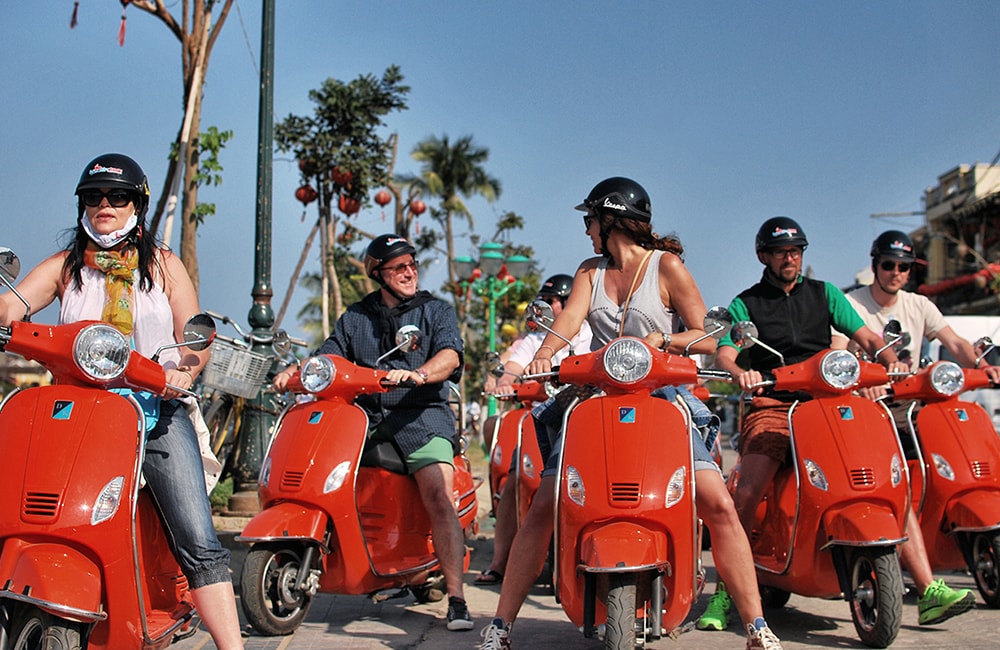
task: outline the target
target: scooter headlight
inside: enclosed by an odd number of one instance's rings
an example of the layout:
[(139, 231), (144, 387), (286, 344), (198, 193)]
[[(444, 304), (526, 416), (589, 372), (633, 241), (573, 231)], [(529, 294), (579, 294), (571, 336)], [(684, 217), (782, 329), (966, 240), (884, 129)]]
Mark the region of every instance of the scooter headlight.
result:
[(566, 475), (565, 479), (567, 496), (575, 503), (579, 506), (583, 507), (585, 502), (585, 487), (581, 477), (577, 469), (572, 466), (568, 466), (566, 470)]
[(943, 478), (952, 482), (955, 478), (955, 474), (951, 466), (945, 458), (938, 454), (934, 453), (932, 457), (935, 468), (938, 474)]
[(685, 493), (686, 475), (686, 468), (682, 466), (674, 471), (667, 485), (665, 503), (665, 507), (669, 508), (681, 501)]
[(805, 459), (803, 463), (805, 468), (805, 472), (810, 484), (819, 489), (824, 491), (828, 491), (828, 482), (823, 471), (818, 463), (810, 459)]
[(73, 355), (77, 366), (90, 378), (96, 381), (105, 382), (115, 379), (123, 373), (128, 363), (130, 352), (130, 347), (124, 335), (114, 327), (106, 324), (94, 324), (84, 328), (78, 333), (74, 342)]
[(91, 525), (95, 525), (103, 522), (111, 518), (116, 512), (120, 503), (122, 491), (124, 483), (124, 476), (118, 476), (107, 483), (98, 496), (93, 505), (91, 521)]
[(312, 393), (317, 393), (322, 391), (329, 387), (335, 379), (336, 375), (336, 370), (332, 361), (328, 358), (324, 356), (316, 356), (308, 359), (302, 366), (300, 370), (300, 379), (303, 386), (306, 390)]
[(503, 466), (503, 453), (502, 449), (500, 445), (495, 445), (491, 458), (491, 463), (499, 467)]
[(827, 384), (836, 389), (841, 390), (848, 388), (856, 384), (860, 376), (860, 363), (854, 355), (846, 350), (836, 350), (826, 354), (822, 360), (820, 368), (822, 378)]
[(964, 386), (964, 374), (962, 370), (956, 363), (950, 361), (938, 362), (933, 366), (930, 372), (930, 382), (933, 389), (940, 394), (946, 396), (951, 396), (960, 393)]
[(265, 460), (261, 468), (258, 482), (261, 487), (267, 488), (269, 485), (272, 465), (270, 455)]
[(648, 347), (638, 339), (628, 338), (623, 338), (615, 341), (608, 346), (605, 352), (603, 361), (605, 371), (610, 378), (618, 382), (627, 384), (636, 382), (644, 378), (650, 371), (652, 363), (652, 356)]
[(336, 466), (329, 474), (324, 484), (323, 493), (327, 494), (337, 490), (342, 487), (350, 473), (351, 461), (343, 461)]

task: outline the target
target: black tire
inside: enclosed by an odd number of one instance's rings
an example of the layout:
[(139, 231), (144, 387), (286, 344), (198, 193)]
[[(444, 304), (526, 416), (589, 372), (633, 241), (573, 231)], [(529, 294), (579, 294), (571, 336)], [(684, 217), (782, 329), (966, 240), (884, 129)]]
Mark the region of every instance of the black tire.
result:
[(972, 551), (972, 564), (969, 568), (973, 574), (979, 591), (988, 607), (996, 609), (1000, 607), (1000, 533), (993, 531), (973, 534), (971, 545)]
[(605, 649), (610, 650), (634, 650), (636, 641), (635, 628), (636, 596), (636, 574), (631, 573), (625, 574), (610, 574), (608, 578), (607, 619), (605, 633)]
[(238, 422), (234, 397), (223, 393), (217, 393), (205, 411), (204, 418), (210, 434), (210, 446), (223, 468), (220, 476), (220, 480), (232, 472), (228, 462), (233, 452)]
[(243, 565), (240, 582), (241, 605), (247, 619), (254, 628), (263, 635), (272, 636), (288, 635), (294, 632), (304, 620), (312, 603), (312, 596), (304, 591), (294, 591), (294, 585), (299, 574), (304, 547), (294, 547), (286, 545), (256, 544), (249, 551)]
[(781, 609), (786, 605), (790, 598), (790, 592), (770, 586), (760, 586), (759, 590), (762, 606), (769, 609)]
[(901, 570), (897, 554), (894, 548), (862, 548), (855, 552), (850, 564), (851, 612), (855, 628), (861, 641), (869, 647), (887, 648), (896, 637), (901, 626), (903, 588)]
[(12, 626), (9, 650), (80, 650), (81, 646), (80, 627), (78, 623), (70, 622), (33, 607), (27, 607), (16, 616)]

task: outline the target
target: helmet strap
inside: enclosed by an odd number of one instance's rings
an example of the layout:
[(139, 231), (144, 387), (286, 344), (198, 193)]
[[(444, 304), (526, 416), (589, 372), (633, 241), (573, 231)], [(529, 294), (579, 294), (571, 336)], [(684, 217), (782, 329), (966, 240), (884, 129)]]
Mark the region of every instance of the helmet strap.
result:
[(134, 211), (127, 221), (125, 226), (121, 229), (108, 234), (100, 234), (93, 230), (88, 218), (85, 214), (81, 214), (79, 221), (81, 226), (90, 239), (102, 249), (109, 249), (114, 247), (124, 241), (131, 232), (138, 225), (138, 217)]

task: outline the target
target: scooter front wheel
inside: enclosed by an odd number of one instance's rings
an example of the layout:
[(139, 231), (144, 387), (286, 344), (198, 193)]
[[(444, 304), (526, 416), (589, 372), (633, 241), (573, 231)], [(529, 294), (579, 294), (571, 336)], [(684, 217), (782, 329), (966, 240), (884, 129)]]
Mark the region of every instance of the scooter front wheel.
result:
[(996, 530), (974, 534), (972, 540), (972, 563), (969, 567), (973, 574), (979, 591), (987, 605), (991, 608), (1000, 608), (1000, 534)]
[(12, 628), (10, 650), (79, 650), (81, 646), (80, 632), (79, 625), (56, 617), (48, 613), (29, 606), (16, 616)]
[(902, 577), (898, 557), (894, 548), (878, 547), (856, 549), (850, 565), (851, 611), (855, 628), (861, 641), (869, 647), (886, 648), (893, 642), (900, 629), (902, 613)]
[(312, 602), (312, 596), (308, 591), (295, 589), (300, 571), (310, 571), (309, 567), (302, 567), (303, 547), (272, 544), (256, 544), (251, 548), (244, 562), (240, 581), (241, 605), (248, 621), (261, 634), (274, 636), (292, 634), (304, 619)]
[(625, 574), (612, 574), (608, 575), (607, 621), (605, 629), (605, 646), (607, 650), (634, 650), (636, 641), (635, 629), (636, 599), (636, 573), (627, 573)]

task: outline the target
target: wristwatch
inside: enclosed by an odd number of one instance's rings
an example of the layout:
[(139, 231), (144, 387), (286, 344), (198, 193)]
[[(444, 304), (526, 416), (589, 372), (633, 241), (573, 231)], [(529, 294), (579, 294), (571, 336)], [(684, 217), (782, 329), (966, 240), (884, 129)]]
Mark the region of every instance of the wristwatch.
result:
[(428, 380), (429, 375), (427, 371), (422, 368), (419, 368), (415, 370), (415, 372), (422, 377), (424, 385), (425, 384), (429, 381)]

